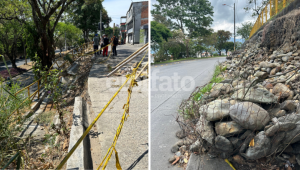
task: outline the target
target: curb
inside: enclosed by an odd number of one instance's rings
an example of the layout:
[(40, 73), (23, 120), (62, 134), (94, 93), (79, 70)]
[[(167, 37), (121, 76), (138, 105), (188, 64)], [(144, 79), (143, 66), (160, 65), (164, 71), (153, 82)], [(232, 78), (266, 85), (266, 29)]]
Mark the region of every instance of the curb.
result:
[[(78, 96), (80, 97), (75, 97), (74, 107), (73, 114), (73, 123), (71, 129), (70, 136), (70, 140), (68, 150), (69, 153), (70, 151), (81, 136), (85, 130), (84, 126), (83, 113), (83, 101), (82, 97)], [(87, 169), (85, 164), (86, 160), (85, 162), (86, 155), (84, 154), (86, 149), (84, 145), (86, 139), (84, 139), (79, 145), (72, 155), (70, 157), (67, 162), (67, 166), (66, 169), (73, 169), (82, 170)]]

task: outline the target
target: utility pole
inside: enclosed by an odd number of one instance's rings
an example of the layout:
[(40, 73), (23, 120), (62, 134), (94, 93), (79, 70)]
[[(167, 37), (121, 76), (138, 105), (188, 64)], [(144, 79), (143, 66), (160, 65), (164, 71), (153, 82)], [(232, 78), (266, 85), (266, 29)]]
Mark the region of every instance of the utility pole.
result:
[(234, 52), (235, 50), (235, 2), (234, 4)]
[(102, 10), (100, 8), (100, 32), (99, 36), (101, 39), (101, 35), (102, 23)]

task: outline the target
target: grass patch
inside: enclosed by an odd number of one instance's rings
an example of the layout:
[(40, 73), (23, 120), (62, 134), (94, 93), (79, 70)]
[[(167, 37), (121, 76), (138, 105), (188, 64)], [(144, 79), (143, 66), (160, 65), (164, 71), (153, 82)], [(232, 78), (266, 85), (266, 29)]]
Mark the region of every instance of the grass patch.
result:
[(214, 83), (219, 83), (225, 79), (222, 77), (218, 77), (218, 75), (225, 71), (228, 68), (226, 67), (222, 67), (221, 65), (217, 65), (215, 68), (213, 76), (211, 80), (207, 85), (200, 89), (198, 93), (195, 94), (193, 98), (195, 102), (196, 101), (200, 100), (203, 95), (204, 94), (208, 92), (212, 89)]
[(37, 115), (34, 119), (35, 122), (37, 123), (37, 122), (41, 124), (48, 124), (52, 123), (53, 119), (54, 119), (55, 113), (54, 111), (48, 111), (41, 113)]
[(191, 57), (187, 58), (183, 58), (175, 60), (169, 60), (160, 62), (152, 63), (150, 64), (152, 65), (156, 65), (168, 63), (176, 62), (180, 61), (193, 60), (203, 59), (212, 58), (221, 57), (225, 57), (225, 55), (223, 56), (217, 56), (209, 57), (197, 58)]

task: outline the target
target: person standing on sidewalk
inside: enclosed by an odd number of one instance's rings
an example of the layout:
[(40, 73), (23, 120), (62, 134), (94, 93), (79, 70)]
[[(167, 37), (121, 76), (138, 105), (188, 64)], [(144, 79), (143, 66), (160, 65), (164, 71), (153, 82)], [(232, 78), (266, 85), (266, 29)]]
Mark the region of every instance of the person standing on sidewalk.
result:
[(103, 57), (105, 56), (109, 56), (107, 55), (108, 51), (108, 46), (106, 45), (109, 45), (109, 40), (105, 34), (104, 33), (104, 37), (103, 41), (105, 48), (103, 50)]
[(100, 40), (97, 33), (96, 35), (95, 33), (95, 37), (93, 38), (94, 50), (95, 54), (94, 52), (95, 57), (97, 55), (99, 55), (99, 52), (95, 52), (98, 50)]
[(112, 39), (113, 45), (113, 56), (117, 56), (117, 53), (116, 48), (118, 44), (118, 38), (114, 36), (113, 37), (113, 41)]

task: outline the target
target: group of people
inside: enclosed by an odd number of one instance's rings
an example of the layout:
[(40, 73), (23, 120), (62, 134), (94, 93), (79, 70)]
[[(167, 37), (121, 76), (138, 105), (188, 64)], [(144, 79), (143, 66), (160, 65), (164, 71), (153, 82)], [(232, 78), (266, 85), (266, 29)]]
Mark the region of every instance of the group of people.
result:
[[(107, 35), (103, 34), (102, 38), (98, 37), (98, 34), (95, 34), (95, 37), (93, 38), (93, 42), (95, 55), (100, 55), (102, 51), (100, 50), (100, 54), (99, 52), (95, 52), (99, 49), (99, 45), (100, 43), (100, 48), (102, 49), (103, 48), (103, 52), (103, 57), (108, 56), (108, 46), (111, 42), (113, 46), (113, 48), (112, 46), (113, 56), (117, 56), (117, 53), (116, 48), (119, 42), (118, 43), (118, 38), (115, 36), (112, 37), (110, 42), (109, 39), (108, 40)], [(105, 47), (104, 49), (103, 46), (104, 47)]]

